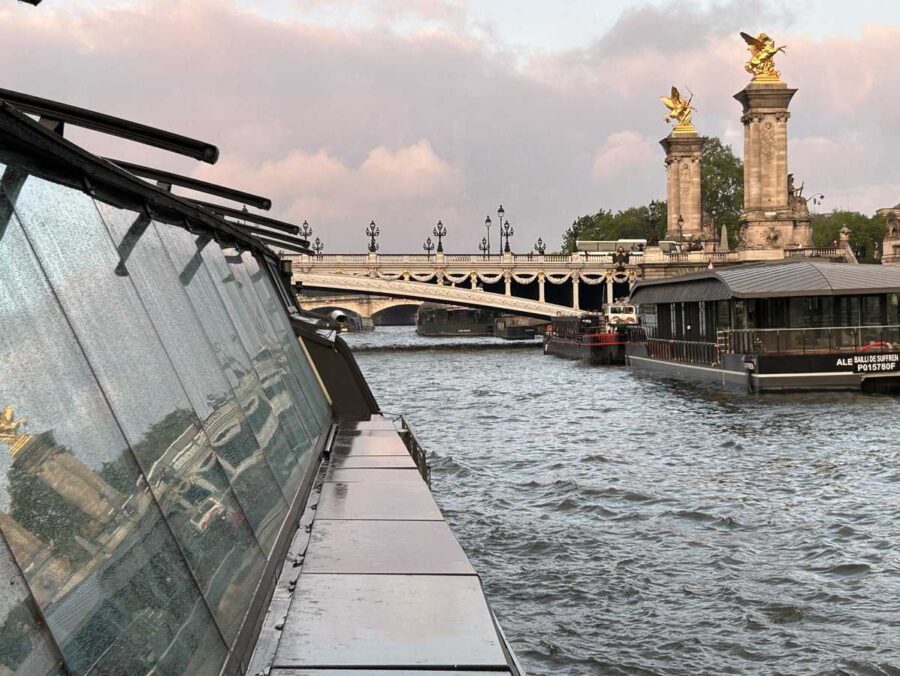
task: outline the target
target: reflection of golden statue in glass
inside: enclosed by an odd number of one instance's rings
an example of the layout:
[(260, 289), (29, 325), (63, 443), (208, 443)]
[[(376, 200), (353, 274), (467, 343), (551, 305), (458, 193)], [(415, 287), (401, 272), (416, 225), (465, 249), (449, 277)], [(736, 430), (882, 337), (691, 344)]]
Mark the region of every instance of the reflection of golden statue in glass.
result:
[(695, 130), (692, 124), (692, 114), (695, 110), (691, 105), (693, 94), (689, 99), (685, 100), (680, 94), (676, 87), (672, 85), (671, 92), (671, 97), (659, 97), (669, 111), (664, 118), (664, 123), (673, 120), (676, 122), (674, 133), (693, 133)]
[(11, 454), (15, 455), (28, 440), (30, 437), (19, 430), (19, 428), (26, 424), (27, 420), (23, 419), (15, 420), (14, 412), (11, 406), (6, 406), (0, 413), (0, 441), (5, 443), (9, 446)]
[(775, 47), (775, 41), (764, 32), (755, 37), (741, 31), (741, 36), (747, 44), (752, 57), (745, 65), (745, 70), (752, 75), (755, 82), (780, 82), (780, 73), (775, 69), (774, 57), (777, 53), (786, 51), (786, 46)]

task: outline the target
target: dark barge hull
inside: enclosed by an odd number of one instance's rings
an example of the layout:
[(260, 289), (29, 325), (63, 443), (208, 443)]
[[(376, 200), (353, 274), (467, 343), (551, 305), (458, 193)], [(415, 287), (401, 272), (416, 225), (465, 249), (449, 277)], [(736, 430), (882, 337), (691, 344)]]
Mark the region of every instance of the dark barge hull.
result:
[(438, 324), (420, 324), (416, 326), (416, 331), (417, 335), (429, 337), (481, 336), (490, 336), (494, 335), (492, 323), (455, 323), (449, 322)]
[(891, 372), (863, 373), (854, 372), (854, 366), (837, 367), (838, 360), (852, 359), (854, 355), (840, 354), (759, 356), (747, 355), (746, 359), (754, 364), (752, 370), (745, 365), (745, 355), (735, 354), (724, 354), (720, 364), (708, 364), (688, 363), (648, 356), (645, 346), (638, 344), (627, 345), (627, 364), (636, 370), (655, 373), (667, 377), (696, 382), (714, 383), (726, 387), (753, 392), (777, 392), (843, 390), (874, 392), (900, 392), (900, 370)]
[(544, 353), (568, 359), (581, 360), (591, 364), (606, 365), (625, 365), (625, 343), (608, 343), (602, 344), (581, 342), (553, 337), (549, 337), (544, 344)]
[(543, 333), (534, 326), (516, 326), (499, 329), (495, 327), (494, 334), (498, 337), (508, 340), (532, 340), (540, 336)]

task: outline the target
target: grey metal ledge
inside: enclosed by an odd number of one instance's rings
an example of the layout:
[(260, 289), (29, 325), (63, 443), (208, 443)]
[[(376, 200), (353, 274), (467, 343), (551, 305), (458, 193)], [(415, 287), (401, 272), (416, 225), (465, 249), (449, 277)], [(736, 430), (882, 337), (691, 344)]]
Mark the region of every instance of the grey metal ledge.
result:
[(522, 674), (494, 618), (482, 589), (480, 579), (440, 513), (399, 432), (387, 418), (375, 416), (370, 420), (343, 424), (335, 438), (330, 458), (320, 472), (320, 482), (311, 499), (278, 587), (286, 592), (276, 595), (249, 673), (275, 676), (391, 674)]

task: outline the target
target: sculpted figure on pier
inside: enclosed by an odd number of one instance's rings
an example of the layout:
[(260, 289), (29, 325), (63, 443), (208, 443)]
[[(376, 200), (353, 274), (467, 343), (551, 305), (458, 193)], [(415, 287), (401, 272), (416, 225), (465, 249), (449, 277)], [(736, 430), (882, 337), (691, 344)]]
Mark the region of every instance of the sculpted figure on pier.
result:
[(747, 44), (752, 57), (745, 65), (745, 70), (752, 75), (754, 82), (775, 82), (780, 81), (780, 74), (775, 67), (774, 60), (775, 54), (786, 51), (786, 46), (780, 46), (776, 47), (773, 39), (763, 32), (755, 37), (741, 31), (741, 36)]
[(696, 110), (691, 105), (693, 95), (688, 99), (683, 98), (676, 87), (672, 85), (670, 97), (660, 97), (661, 101), (667, 107), (669, 111), (663, 119), (667, 123), (674, 120), (676, 122), (675, 131), (682, 131), (693, 130), (692, 119), (692, 113)]

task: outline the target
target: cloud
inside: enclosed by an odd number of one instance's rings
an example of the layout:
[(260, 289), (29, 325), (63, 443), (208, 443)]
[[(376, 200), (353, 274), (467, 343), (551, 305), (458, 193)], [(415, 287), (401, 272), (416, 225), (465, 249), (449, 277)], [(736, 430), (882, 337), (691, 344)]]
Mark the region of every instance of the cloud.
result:
[(653, 163), (659, 161), (658, 147), (655, 142), (635, 131), (623, 131), (608, 135), (606, 142), (598, 153), (593, 166), (593, 178), (600, 182), (607, 182), (612, 181), (624, 174), (633, 174), (637, 170), (644, 169)]
[(272, 196), (282, 207), (282, 213), (287, 217), (316, 224), (324, 224), (337, 219), (352, 219), (359, 215), (359, 222), (376, 219), (399, 204), (407, 208), (415, 205), (428, 210), (453, 199), (461, 184), (461, 173), (437, 156), (427, 140), (420, 140), (416, 144), (392, 150), (383, 146), (372, 149), (358, 166), (349, 166), (323, 148), (311, 154), (297, 149), (281, 159), (258, 162), (246, 157), (232, 156), (224, 159), (214, 167), (204, 166), (195, 171), (196, 177), (237, 185)]
[[(827, 195), (850, 192), (853, 207), (868, 211), (900, 200), (890, 196), (900, 149), (900, 108), (893, 99), (900, 88), (900, 60), (895, 59), (900, 27), (869, 25), (858, 38), (811, 39), (792, 28), (792, 18), (763, 0), (721, 2), (704, 5), (682, 1), (635, 5), (589, 47), (518, 59), (472, 29), (466, 3), (447, 0), (317, 0), (318, 8), (358, 12), (374, 19), (344, 25), (314, 20), (308, 12), (256, 12), (261, 0), (137, 0), (84, 7), (49, 2), (36, 9), (6, 2), (0, 12), (0, 56), (6, 64), (5, 86), (152, 124), (218, 143), (222, 159), (212, 167), (98, 135), (73, 131), (71, 137), (94, 151), (203, 177), (273, 196), (273, 216), (310, 221), (330, 251), (361, 249), (363, 227), (374, 218), (383, 231), (382, 250), (417, 249), (440, 217), (450, 230), (446, 243), (450, 251), (474, 251), (483, 233), (483, 218), (502, 202), (517, 232), (512, 245), (527, 251), (538, 236), (555, 243), (575, 217), (604, 208), (623, 208), (666, 195), (662, 150), (655, 142), (667, 133), (658, 97), (674, 84), (697, 95), (695, 122), (702, 133), (721, 136), (741, 151), (740, 106), (731, 96), (746, 84), (746, 48), (736, 32), (764, 26), (790, 49), (777, 62), (789, 84), (800, 89), (792, 102), (790, 162), (798, 180)], [(411, 17), (434, 30), (391, 30), (391, 16), (402, 23)]]

